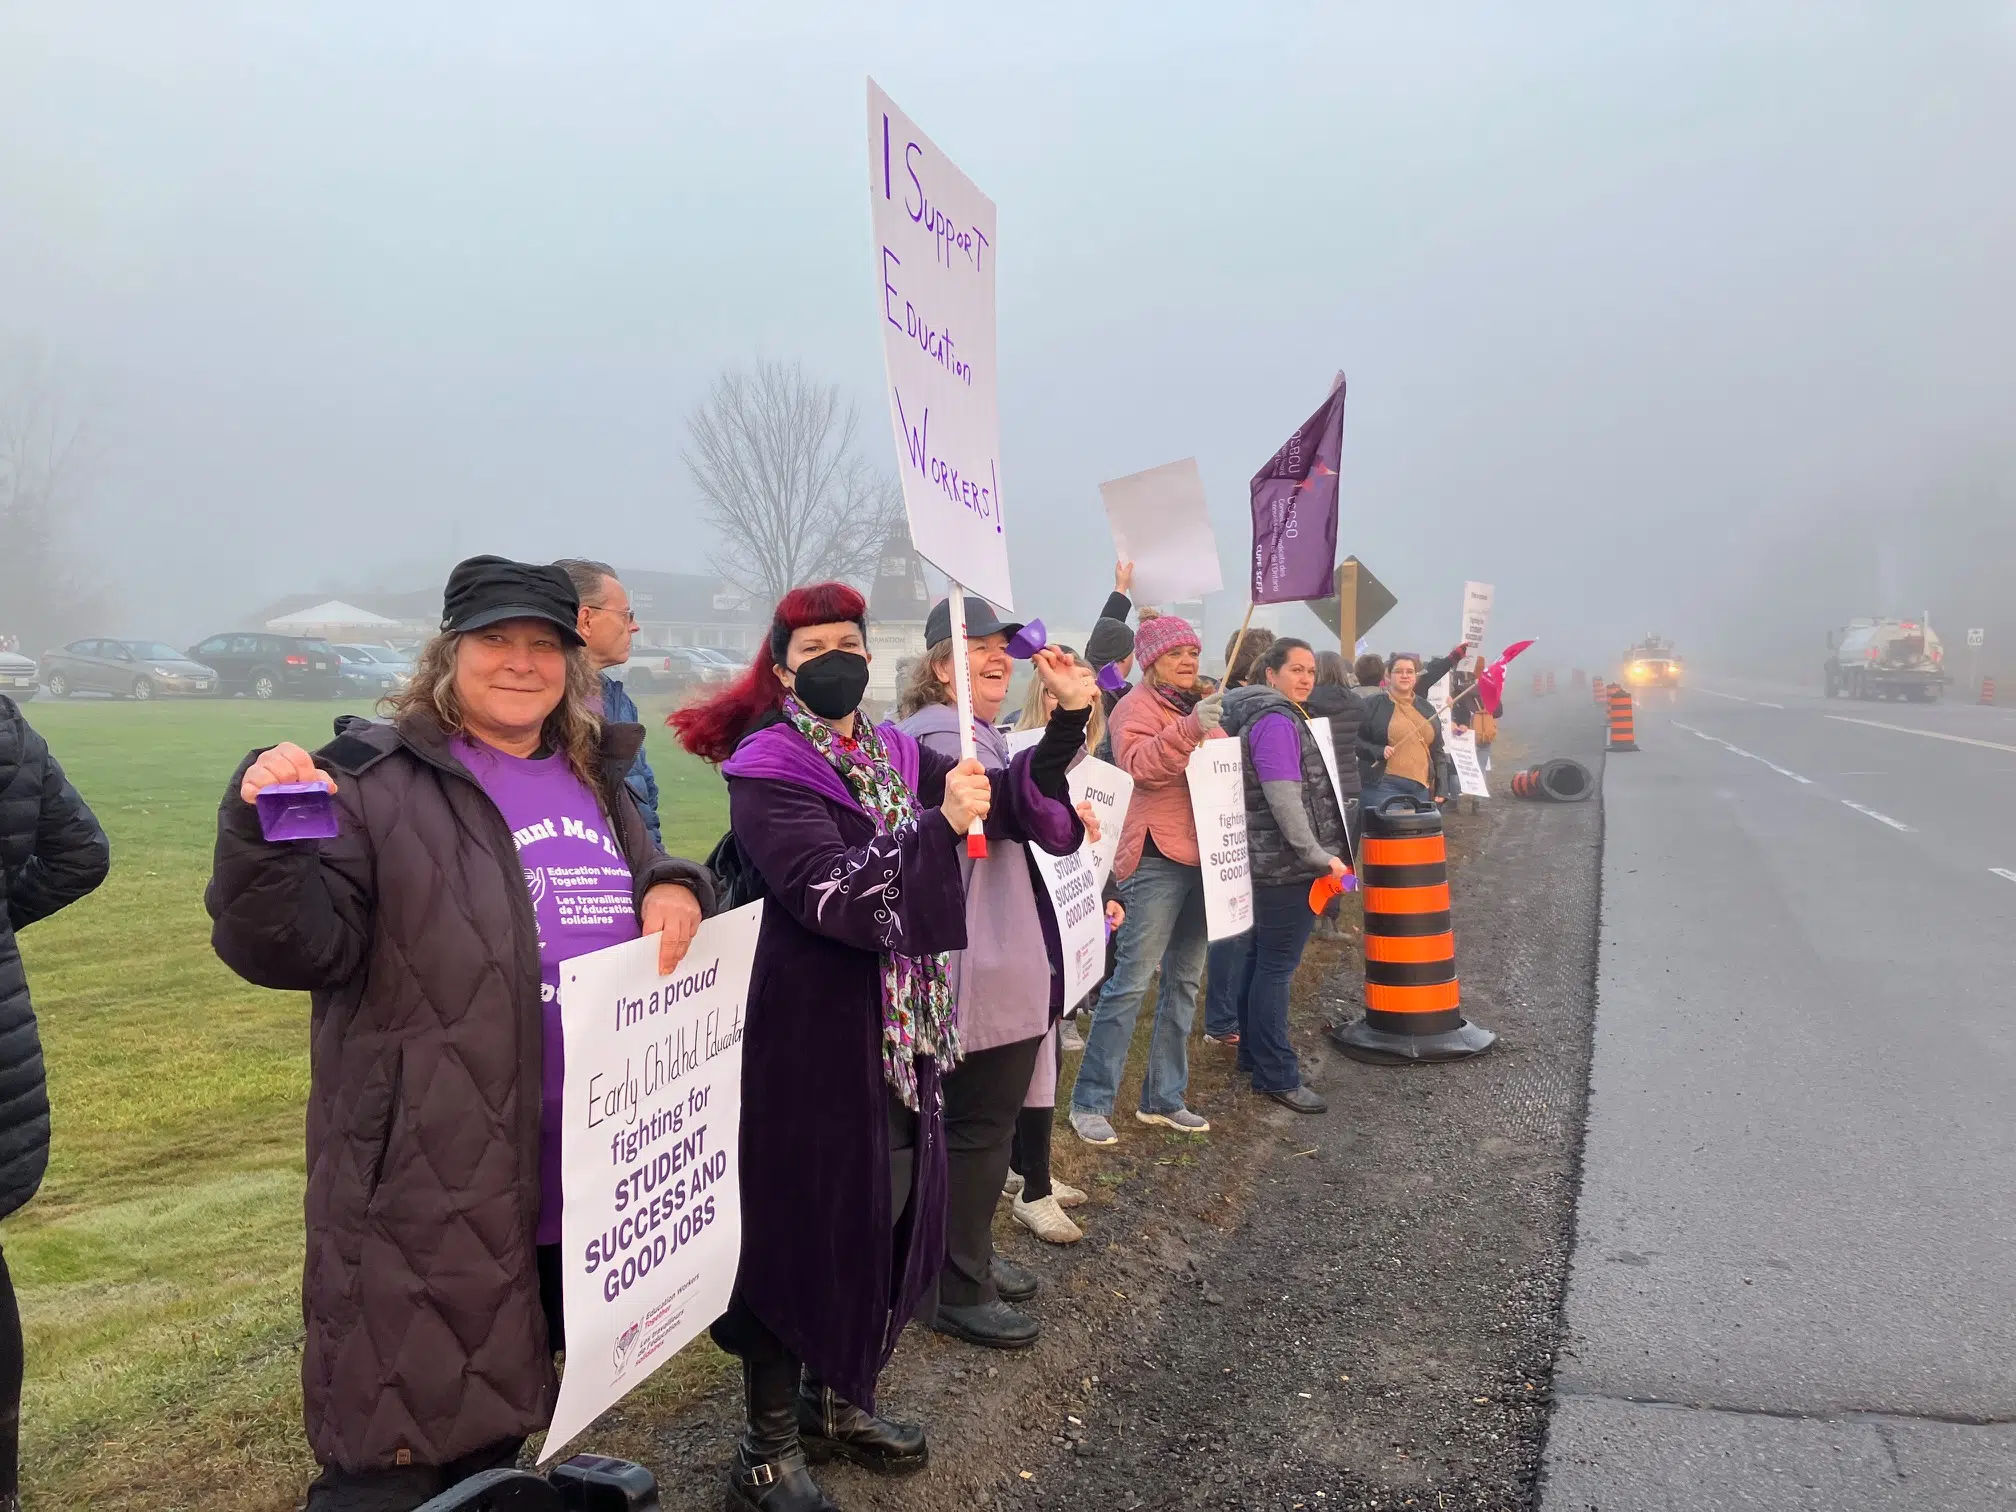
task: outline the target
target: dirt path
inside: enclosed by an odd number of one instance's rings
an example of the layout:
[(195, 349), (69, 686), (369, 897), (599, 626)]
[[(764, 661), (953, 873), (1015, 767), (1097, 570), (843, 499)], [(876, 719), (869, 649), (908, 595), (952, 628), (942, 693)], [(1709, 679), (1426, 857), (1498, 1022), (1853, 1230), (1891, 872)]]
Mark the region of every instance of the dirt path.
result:
[[(1204, 1141), (1126, 1126), (1119, 1152), (1096, 1152), (1060, 1138), (1059, 1171), (1095, 1193), (1083, 1245), (1054, 1250), (1003, 1224), (1003, 1249), (1042, 1274), (1043, 1341), (1019, 1356), (971, 1349), (912, 1328), (885, 1380), (885, 1408), (930, 1426), (934, 1468), (911, 1481), (885, 1482), (840, 1468), (822, 1479), (845, 1508), (932, 1509), (1530, 1508), (1556, 1344), (1587, 1078), (1601, 825), (1599, 805), (1531, 805), (1504, 799), (1452, 824), (1459, 960), (1467, 1013), (1503, 1036), (1492, 1054), (1462, 1065), (1407, 1070), (1363, 1067), (1332, 1052), (1319, 1029), (1357, 999), (1356, 940), (1314, 943), (1297, 986), (1296, 1039), (1312, 1084), (1331, 1101), (1327, 1117), (1300, 1118), (1246, 1092), (1223, 1054), (1193, 1041), (1193, 1101), (1216, 1126)], [(668, 1510), (715, 1508), (738, 1405), (727, 1382), (649, 1437)], [(1567, 721), (1553, 749), (1589, 757), (1568, 699), (1547, 712)], [(1499, 785), (1519, 751), (1501, 740)]]

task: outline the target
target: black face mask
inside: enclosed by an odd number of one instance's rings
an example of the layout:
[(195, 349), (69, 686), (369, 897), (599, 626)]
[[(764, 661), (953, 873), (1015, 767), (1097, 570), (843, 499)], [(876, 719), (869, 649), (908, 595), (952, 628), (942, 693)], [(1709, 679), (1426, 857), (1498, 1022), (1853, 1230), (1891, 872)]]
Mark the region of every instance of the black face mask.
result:
[(793, 680), (796, 697), (811, 713), (825, 720), (838, 720), (857, 711), (869, 683), (869, 663), (865, 656), (851, 651), (833, 650), (807, 660), (796, 669)]

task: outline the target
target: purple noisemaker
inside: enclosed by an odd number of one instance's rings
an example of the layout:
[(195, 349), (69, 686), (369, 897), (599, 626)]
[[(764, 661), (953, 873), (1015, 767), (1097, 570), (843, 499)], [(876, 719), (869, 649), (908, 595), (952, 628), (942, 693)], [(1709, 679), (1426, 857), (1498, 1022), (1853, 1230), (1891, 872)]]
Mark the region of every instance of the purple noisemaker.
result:
[(256, 796), (256, 807), (264, 838), (268, 843), (335, 838), (339, 833), (338, 816), (332, 793), (320, 782), (275, 784), (260, 790)]
[(1123, 694), (1128, 690), (1128, 684), (1124, 674), (1117, 663), (1107, 663), (1099, 669), (1096, 677), (1097, 685), (1106, 692), (1118, 695)]
[(1005, 648), (1009, 657), (1020, 660), (1028, 660), (1047, 646), (1047, 633), (1041, 618), (1029, 621), (1010, 638)]

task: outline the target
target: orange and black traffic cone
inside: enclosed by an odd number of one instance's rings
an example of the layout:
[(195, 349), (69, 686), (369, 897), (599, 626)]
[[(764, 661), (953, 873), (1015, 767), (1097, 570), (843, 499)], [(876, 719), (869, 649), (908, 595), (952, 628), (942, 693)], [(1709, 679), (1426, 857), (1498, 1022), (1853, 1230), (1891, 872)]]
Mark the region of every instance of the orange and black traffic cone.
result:
[(1995, 701), (1995, 683), (1993, 678), (1983, 678), (1981, 684), (1978, 700), (1979, 705), (1993, 705)]
[(1599, 675), (1591, 679), (1594, 701), (1599, 708), (1607, 708), (1607, 686), (1604, 680)]
[(1482, 1053), (1496, 1043), (1495, 1033), (1463, 1019), (1455, 963), (1444, 837), (1440, 815), (1432, 808), (1366, 810), (1360, 873), (1364, 913), (1365, 1015), (1353, 1023), (1332, 1028), (1328, 1038), (1347, 1056), (1376, 1065), (1455, 1060)]
[(1535, 766), (1526, 770), (1515, 773), (1511, 782), (1511, 791), (1514, 796), (1527, 799), (1542, 797), (1539, 787), (1541, 767)]
[(1607, 748), (1611, 752), (1636, 751), (1634, 711), (1632, 696), (1623, 686), (1613, 686), (1609, 694), (1608, 717), (1609, 736)]
[(1557, 692), (1555, 674), (1550, 668), (1545, 675), (1545, 691), (1549, 696)]

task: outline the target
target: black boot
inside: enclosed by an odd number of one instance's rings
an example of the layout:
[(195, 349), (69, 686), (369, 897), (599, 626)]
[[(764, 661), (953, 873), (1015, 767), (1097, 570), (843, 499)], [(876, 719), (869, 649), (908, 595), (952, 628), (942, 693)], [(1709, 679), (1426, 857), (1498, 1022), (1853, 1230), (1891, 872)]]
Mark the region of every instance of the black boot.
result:
[(813, 1464), (823, 1464), (838, 1457), (879, 1475), (905, 1475), (925, 1468), (929, 1461), (924, 1429), (875, 1416), (837, 1395), (806, 1371), (797, 1397), (797, 1418), (800, 1442), (806, 1458)]
[(743, 1359), (747, 1425), (730, 1467), (726, 1500), (727, 1512), (840, 1512), (811, 1478), (800, 1446), (795, 1398), (800, 1371), (797, 1360), (788, 1358), (759, 1362)]

